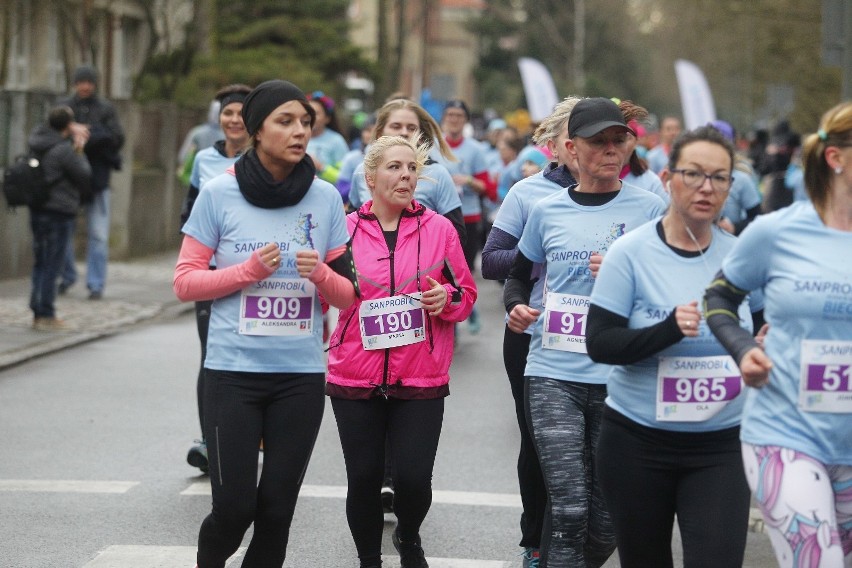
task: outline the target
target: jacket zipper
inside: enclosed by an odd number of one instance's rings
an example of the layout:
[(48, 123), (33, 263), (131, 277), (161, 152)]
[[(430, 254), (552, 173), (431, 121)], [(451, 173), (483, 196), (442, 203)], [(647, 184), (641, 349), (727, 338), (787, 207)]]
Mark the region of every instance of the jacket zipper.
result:
[[(388, 398), (389, 376), (389, 372), (390, 348), (385, 348), (384, 357), (383, 374), (382, 383), (380, 387), (380, 394), (386, 399)], [(389, 253), (390, 287), (390, 297), (394, 296), (396, 292), (395, 285), (395, 261), (394, 259), (395, 247), (393, 251), (389, 249)], [(396, 246), (399, 236), (397, 233), (397, 239), (394, 244)]]

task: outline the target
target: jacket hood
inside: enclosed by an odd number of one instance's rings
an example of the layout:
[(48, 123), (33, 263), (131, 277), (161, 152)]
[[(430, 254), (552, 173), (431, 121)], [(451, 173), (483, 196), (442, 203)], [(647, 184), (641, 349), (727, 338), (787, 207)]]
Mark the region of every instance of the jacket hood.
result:
[[(423, 215), (429, 211), (423, 205), (419, 204), (416, 200), (412, 199), (410, 206), (403, 210), (402, 217), (414, 217), (423, 216), (428, 219), (429, 215)], [(357, 216), (360, 218), (373, 220), (377, 217), (370, 211), (373, 200), (369, 200), (360, 207), (357, 211)]]
[(32, 132), (27, 143), (31, 149), (38, 154), (42, 154), (58, 144), (64, 142), (65, 140), (61, 133), (51, 128), (47, 125), (41, 125)]

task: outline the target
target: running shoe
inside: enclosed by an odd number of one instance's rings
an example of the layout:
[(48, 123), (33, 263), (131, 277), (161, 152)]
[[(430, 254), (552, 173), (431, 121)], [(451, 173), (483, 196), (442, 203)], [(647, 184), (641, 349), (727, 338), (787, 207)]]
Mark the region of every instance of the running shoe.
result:
[(188, 452), (186, 459), (188, 464), (199, 469), (204, 473), (208, 473), (209, 468), (208, 457), (206, 442), (203, 440), (195, 440), (196, 445), (192, 446)]
[(539, 568), (540, 553), (538, 548), (526, 548), (521, 555), (523, 560), (522, 563), (522, 568)]
[(384, 514), (385, 513), (393, 513), (394, 492), (393, 488), (388, 485), (383, 485), (381, 489), (381, 501)]
[(468, 329), (471, 334), (475, 335), (479, 333), (481, 329), (481, 324), (479, 316), (478, 311), (475, 306), (473, 310), (468, 317)]
[(399, 540), (398, 529), (393, 531), (392, 541), (395, 548), (400, 555), (400, 568), (429, 568), (421, 545), (419, 536), (413, 541), (408, 542)]

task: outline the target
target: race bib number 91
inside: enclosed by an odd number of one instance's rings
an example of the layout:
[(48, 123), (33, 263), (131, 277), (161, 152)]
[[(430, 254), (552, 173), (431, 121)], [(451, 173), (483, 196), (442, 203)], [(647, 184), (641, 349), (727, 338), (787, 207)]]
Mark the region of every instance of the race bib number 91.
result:
[(548, 292), (546, 296), (545, 310), (542, 333), (542, 348), (582, 353), (586, 353), (586, 325), (588, 313), (589, 297), (577, 295)]

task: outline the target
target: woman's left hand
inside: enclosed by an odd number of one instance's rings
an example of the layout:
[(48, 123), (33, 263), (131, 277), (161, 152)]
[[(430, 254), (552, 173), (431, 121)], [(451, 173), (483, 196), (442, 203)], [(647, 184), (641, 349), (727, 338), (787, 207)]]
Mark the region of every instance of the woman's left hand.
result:
[(446, 304), (448, 295), (445, 287), (441, 284), (432, 278), (427, 276), (427, 282), (431, 287), (423, 293), (421, 299), (421, 304), (430, 316), (436, 316), (441, 313)]
[(307, 278), (317, 265), (319, 262), (319, 256), (317, 251), (312, 249), (302, 250), (296, 252), (296, 267), (300, 276), (304, 278)]
[(589, 260), (589, 268), (591, 273), (594, 278), (596, 278), (598, 274), (603, 260), (603, 256), (599, 253), (595, 252), (590, 255)]

